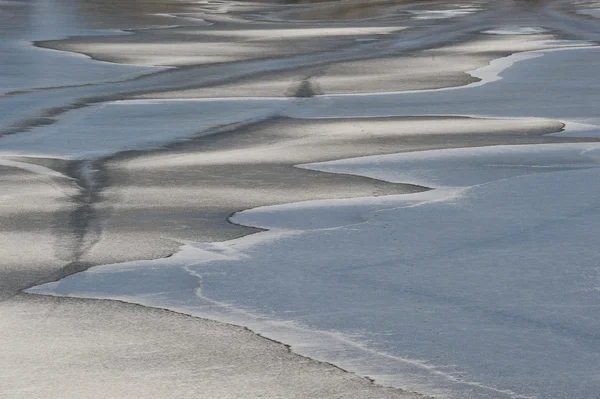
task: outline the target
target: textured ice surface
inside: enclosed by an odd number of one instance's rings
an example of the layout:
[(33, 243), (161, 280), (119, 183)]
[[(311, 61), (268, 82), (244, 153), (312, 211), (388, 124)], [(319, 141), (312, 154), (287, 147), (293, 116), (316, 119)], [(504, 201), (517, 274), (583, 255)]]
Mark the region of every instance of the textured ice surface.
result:
[(60, 123), (36, 128), (26, 135), (13, 135), (2, 138), (0, 153), (59, 158), (95, 158), (126, 150), (152, 148), (193, 136), (210, 133), (214, 129), (238, 122), (246, 122), (265, 119), (278, 113), (282, 106), (275, 102), (249, 101), (245, 102), (233, 101), (198, 102), (192, 101), (138, 101), (134, 100), (103, 103), (71, 111), (61, 118)]
[[(600, 58), (600, 49), (595, 47), (575, 48), (566, 49), (553, 49), (519, 53), (493, 61), (490, 65), (471, 72), (472, 76), (479, 77), (481, 81), (463, 87), (409, 92), (320, 96), (290, 114), (294, 116), (314, 117), (354, 116), (415, 115), (431, 114), (446, 115), (463, 114), (483, 116), (522, 117), (536, 117), (571, 120), (589, 123), (598, 122), (600, 114), (596, 105), (598, 101), (598, 91), (588, 83), (596, 78), (596, 64)], [(573, 73), (568, 80), (562, 78), (565, 68)], [(573, 43), (564, 41), (565, 46)], [(572, 93), (577, 90), (576, 99)]]
[(514, 26), (510, 27), (504, 27), (487, 30), (482, 33), (500, 35), (527, 35), (538, 34), (546, 32), (546, 29), (539, 27), (527, 27)]
[(600, 282), (600, 254), (596, 248), (596, 233), (600, 220), (597, 182), (600, 177), (600, 144), (562, 144), (558, 145), (508, 146), (432, 151), (362, 158), (304, 166), (331, 172), (364, 175), (392, 181), (414, 181), (448, 188), (417, 194), (367, 199), (312, 202), (254, 209), (234, 216), (234, 222), (272, 229), (267, 232), (223, 243), (189, 245), (169, 259), (102, 266), (29, 291), (38, 293), (122, 299), (243, 324), (269, 336), (291, 343), (296, 350), (375, 377), (382, 382), (457, 398), (542, 397), (546, 398), (591, 397), (600, 387), (594, 376), (600, 357), (600, 342), (597, 338)]
[(114, 64), (95, 61), (85, 56), (34, 47), (31, 41), (58, 39), (73, 35), (99, 35), (124, 34), (126, 32), (101, 30), (91, 30), (80, 26), (81, 21), (77, 21), (70, 12), (65, 12), (66, 4), (59, 5), (52, 1), (38, 1), (34, 2), (12, 2), (0, 5), (10, 5), (10, 18), (3, 19), (0, 8), (0, 67), (0, 94), (18, 90), (86, 84), (107, 81), (114, 81), (131, 78), (160, 69), (146, 67)]
[(467, 15), (472, 14), (480, 10), (474, 7), (462, 7), (456, 9), (434, 10), (408, 10), (408, 12), (413, 15), (412, 19), (421, 20), (432, 20), (454, 18)]
[[(595, 47), (574, 47), (566, 49), (552, 49), (520, 53), (496, 60), (489, 64), (470, 73), (481, 81), (463, 87), (405, 92), (332, 95), (301, 99), (293, 98), (253, 98), (178, 100), (142, 100), (111, 102), (67, 112), (57, 124), (34, 128), (26, 135), (7, 136), (0, 139), (0, 153), (67, 158), (91, 158), (126, 150), (152, 148), (175, 140), (209, 132), (232, 124), (256, 121), (278, 116), (288, 116), (298, 118), (326, 118), (428, 115), (462, 115), (492, 117), (541, 118), (575, 123), (567, 126), (566, 135), (598, 136), (600, 129), (600, 113), (596, 105), (600, 102), (600, 92), (588, 83), (596, 79), (596, 66), (600, 59), (600, 49)], [(568, 41), (544, 44), (548, 46), (580, 46), (584, 43)], [(574, 72), (568, 81), (560, 79), (566, 68)], [(5, 105), (8, 109), (19, 113), (19, 103)], [(575, 89), (578, 97), (572, 96)]]
[[(597, 251), (599, 144), (564, 144), (558, 145), (482, 148), (436, 151), (375, 157), (301, 166), (336, 173), (346, 173), (432, 186), (435, 190), (411, 195), (338, 201), (320, 201), (254, 209), (237, 214), (233, 222), (272, 229), (266, 232), (223, 243), (190, 243), (169, 259), (102, 266), (29, 291), (48, 294), (119, 299), (246, 325), (270, 337), (292, 344), (295, 350), (377, 378), (379, 382), (456, 398), (509, 397), (592, 397), (600, 390), (596, 369), (600, 359), (597, 321), (600, 255)], [(117, 102), (66, 113), (56, 125), (32, 129), (28, 134), (2, 138), (3, 151), (59, 157), (95, 157), (121, 150), (151, 147), (230, 124), (283, 115), (307, 118), (324, 118), (443, 114), (556, 119), (567, 122), (567, 134), (595, 135), (598, 130), (598, 91), (588, 82), (595, 82), (599, 51), (593, 48), (527, 53), (505, 58), (472, 73), (483, 80), (462, 88), (398, 93), (328, 96), (288, 100), (254, 99), (166, 102)], [(144, 119), (152, 108), (170, 114), (139, 125), (135, 107), (145, 108)], [(554, 42), (546, 46), (574, 45), (570, 42)], [(573, 79), (563, 80), (566, 69)]]

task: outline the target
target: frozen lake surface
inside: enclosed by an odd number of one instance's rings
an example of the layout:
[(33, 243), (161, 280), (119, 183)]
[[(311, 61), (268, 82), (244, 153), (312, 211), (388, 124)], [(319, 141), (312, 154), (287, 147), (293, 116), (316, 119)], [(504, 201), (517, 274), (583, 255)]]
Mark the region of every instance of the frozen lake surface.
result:
[(117, 30), (111, 31), (85, 28), (72, 12), (77, 4), (64, 4), (60, 6), (53, 0), (48, 1), (24, 2), (16, 1), (6, 3), (5, 19), (0, 13), (0, 51), (2, 55), (0, 62), (0, 94), (16, 91), (87, 84), (122, 80), (159, 70), (162, 68), (124, 65), (95, 61), (86, 56), (73, 54), (69, 55), (57, 51), (30, 46), (32, 41), (59, 39), (75, 35), (123, 35), (129, 33)]
[[(159, 307), (247, 326), (264, 335), (291, 344), (296, 351), (375, 378), (382, 383), (450, 398), (591, 398), (600, 390), (596, 367), (600, 362), (599, 318), (600, 302), (600, 254), (596, 246), (599, 216), (600, 143), (573, 143), (446, 149), (359, 158), (297, 166), (313, 170), (370, 177), (396, 183), (408, 183), (433, 188), (418, 194), (339, 200), (314, 201), (252, 209), (238, 213), (231, 219), (234, 223), (263, 228), (268, 231), (221, 243), (189, 243), (171, 258), (106, 265), (28, 290), (32, 293), (114, 299)], [(483, 81), (464, 88), (403, 93), (321, 96), (305, 99), (220, 100), (225, 110), (247, 102), (258, 109), (254, 117), (265, 112), (303, 118), (363, 117), (432, 114), (556, 119), (567, 124), (562, 136), (598, 136), (598, 93), (593, 86), (600, 54), (596, 48), (587, 47), (526, 53), (506, 58), (478, 71)], [(186, 107), (202, 107), (205, 101), (183, 101)], [(150, 108), (175, 102), (147, 101)], [(577, 71), (563, 80), (564, 70)]]
[[(303, 99), (291, 98), (230, 98), (151, 100), (131, 100), (102, 103), (67, 112), (60, 119), (60, 123), (33, 128), (27, 135), (14, 135), (3, 138), (0, 153), (69, 159), (88, 159), (109, 155), (121, 151), (152, 148), (189, 137), (212, 133), (218, 128), (235, 124), (255, 122), (281, 116), (303, 119), (356, 118), (399, 116), (461, 116), (546, 119), (567, 123), (566, 131), (556, 134), (562, 136), (599, 136), (600, 114), (596, 105), (600, 102), (600, 92), (588, 82), (596, 80), (596, 65), (600, 60), (600, 49), (578, 41), (537, 42), (536, 46), (549, 49), (514, 54), (494, 61), (490, 65), (469, 72), (480, 81), (462, 87), (421, 91), (362, 94), (326, 95)], [(18, 100), (5, 106), (7, 111), (17, 115), (22, 105)], [(574, 72), (567, 81), (562, 78), (565, 69)]]
[(363, 372), (384, 383), (456, 398), (542, 397), (547, 398), (592, 397), (599, 388), (595, 375), (600, 357), (599, 329), (600, 255), (595, 244), (600, 219), (597, 182), (600, 177), (600, 144), (572, 144), (461, 149), (373, 157), (308, 166), (323, 171), (363, 175), (393, 181), (411, 181), (443, 188), (419, 194), (356, 200), (321, 201), (261, 208), (235, 215), (233, 222), (271, 229), (267, 232), (219, 244), (190, 244), (170, 259), (103, 266), (33, 289), (28, 292), (126, 300), (246, 325), (263, 334), (292, 344), (295, 350)]
[[(442, 398), (471, 399), (488, 398), (595, 399), (600, 391), (600, 252), (596, 246), (600, 223), (600, 95), (598, 77), (600, 31), (595, 4), (554, 1), (463, 1), (455, 3), (390, 1), (297, 2), (94, 0), (0, 0), (0, 229), (0, 336), (0, 376), (0, 393), (20, 397), (165, 397), (229, 398), (238, 396), (301, 399), (332, 397), (414, 398), (403, 389)], [(290, 346), (293, 352), (338, 366), (357, 375), (290, 353), (287, 348), (237, 327), (148, 308), (160, 308), (241, 326)], [(82, 297), (125, 301), (88, 301)], [(64, 374), (80, 376), (64, 382)]]

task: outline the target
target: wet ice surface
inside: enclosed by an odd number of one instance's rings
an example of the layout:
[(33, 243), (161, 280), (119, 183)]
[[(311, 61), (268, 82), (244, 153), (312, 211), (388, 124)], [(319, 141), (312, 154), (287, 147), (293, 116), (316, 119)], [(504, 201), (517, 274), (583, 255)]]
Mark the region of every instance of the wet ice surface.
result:
[[(162, 145), (202, 134), (209, 134), (219, 126), (226, 126), (234, 123), (265, 119), (278, 114), (279, 108), (271, 101), (266, 104), (262, 101), (236, 102), (229, 104), (222, 102), (158, 101), (133, 101), (112, 102), (95, 105), (69, 112), (59, 123), (33, 129), (28, 135), (14, 135), (3, 138), (0, 154), (61, 158), (66, 159), (86, 159), (104, 156), (126, 150), (145, 149), (158, 147)], [(202, 120), (197, 120), (197, 115), (203, 115)], [(116, 119), (121, 123), (115, 124)]]
[(103, 266), (29, 291), (39, 293), (120, 299), (248, 325), (257, 331), (292, 344), (295, 350), (374, 376), (378, 381), (425, 392), (460, 398), (544, 397), (548, 398), (591, 397), (600, 388), (594, 378), (600, 355), (600, 346), (597, 338), (600, 282), (600, 257), (595, 244), (600, 215), (597, 211), (600, 144), (566, 144), (556, 145), (480, 148), (423, 152), (364, 158), (308, 166), (320, 170), (369, 176), (392, 181), (414, 181), (447, 188), (419, 194), (358, 200), (326, 201), (253, 209), (236, 215), (233, 222), (267, 228), (271, 231), (220, 244), (190, 245), (170, 259)]
[[(600, 389), (595, 373), (600, 360), (599, 328), (600, 256), (596, 248), (600, 167), (600, 143), (506, 146), (443, 150), (370, 157), (298, 166), (333, 173), (355, 174), (394, 182), (406, 182), (435, 188), (419, 194), (363, 199), (320, 201), (260, 208), (239, 213), (232, 218), (237, 223), (271, 230), (223, 243), (191, 243), (169, 259), (102, 266), (28, 291), (33, 293), (119, 299), (245, 325), (260, 333), (291, 344), (296, 351), (371, 376), (379, 382), (446, 397), (465, 398), (589, 398)], [(397, 93), (327, 96), (304, 99), (219, 100), (225, 110), (242, 103), (260, 105), (260, 111), (306, 118), (362, 117), (429, 114), (545, 118), (566, 122), (565, 135), (597, 136), (600, 117), (597, 110), (598, 94), (592, 84), (600, 52), (593, 47), (523, 53), (505, 58), (472, 73), (484, 80), (463, 88)], [(130, 105), (171, 106), (169, 101), (139, 101)], [(184, 107), (203, 107), (214, 101), (180, 101)], [(573, 72), (568, 80), (559, 79), (566, 69)]]
[[(101, 266), (62, 280), (29, 289), (30, 293), (115, 299), (236, 323), (291, 345), (295, 351), (330, 362), (390, 385), (451, 398), (592, 397), (600, 390), (596, 372), (600, 359), (599, 329), (600, 255), (597, 250), (600, 143), (575, 143), (438, 150), (298, 165), (304, 169), (361, 176), (434, 188), (418, 194), (308, 202), (265, 207), (239, 212), (232, 222), (271, 230), (223, 243), (189, 243), (170, 258)], [(50, 126), (37, 126), (0, 138), (0, 154), (87, 160), (110, 156), (121, 151), (151, 149), (192, 137), (222, 132), (244, 124), (282, 116), (316, 121), (335, 118), (340, 124), (334, 132), (317, 132), (323, 141), (344, 131), (345, 118), (430, 115), (536, 119), (565, 122), (565, 131), (554, 136), (591, 139), (599, 136), (597, 74), (600, 52), (588, 42), (554, 41), (527, 45), (548, 49), (505, 57), (470, 73), (481, 81), (458, 88), (398, 92), (330, 95), (305, 98), (214, 98), (199, 100), (146, 100), (104, 101), (68, 111), (73, 100), (144, 89), (144, 82), (35, 92), (3, 98), (1, 111), (8, 125), (47, 107), (66, 107)], [(37, 33), (19, 29), (28, 3), (1, 2), (14, 8), (0, 13), (1, 51), (11, 55), (0, 60), (0, 92), (128, 79), (154, 69), (97, 62), (81, 56), (30, 47), (29, 41), (97, 33), (55, 11), (59, 2), (34, 2)], [(264, 60), (180, 73), (175, 83), (168, 73), (148, 80), (155, 90), (181, 87), (181, 82), (208, 83), (241, 76), (238, 68), (261, 67), (262, 71), (291, 69), (337, 57), (317, 53), (294, 58)], [(365, 28), (212, 30), (197, 35), (256, 40), (284, 33), (291, 37), (357, 37), (398, 33), (387, 26)], [(424, 25), (439, 19), (443, 23), (480, 13), (480, 8), (451, 6), (446, 9), (414, 10), (404, 17)], [(70, 181), (67, 176), (44, 166), (6, 158), (0, 165), (57, 181)], [(477, 28), (488, 37), (544, 33), (529, 21), (527, 25)], [(277, 162), (277, 146), (266, 149), (259, 144), (243, 155), (246, 162)], [(187, 154), (191, 164), (231, 162), (231, 153), (199, 155)], [(405, 43), (400, 36), (383, 44), (399, 50), (434, 43), (417, 35)], [(153, 51), (172, 61), (171, 43), (145, 46), (132, 62)], [(195, 14), (158, 14), (170, 21), (211, 26)], [(207, 2), (205, 12), (226, 21), (230, 2)], [(426, 121), (423, 136), (439, 134), (440, 121)], [(0, 201), (17, 210), (22, 199), (0, 195)], [(358, 141), (365, 129), (355, 125), (346, 131)], [(14, 248), (36, 236), (13, 236)], [(280, 150), (302, 151), (300, 140)], [(356, 51), (339, 52), (339, 61), (360, 53)], [(43, 243), (40, 254), (52, 252), (52, 242)], [(499, 136), (496, 120), (487, 127)], [(136, 49), (135, 39), (129, 45), (115, 48)], [(239, 45), (240, 50), (256, 49), (253, 45)], [(365, 51), (376, 51), (376, 45), (361, 47)], [(471, 128), (485, 130), (484, 121)], [(140, 184), (140, 198), (148, 194)], [(10, 186), (19, 191), (19, 180)], [(173, 167), (182, 161), (175, 155)]]
[(11, 6), (1, 10), (7, 15), (4, 19), (0, 16), (0, 71), (0, 94), (19, 90), (87, 84), (105, 81), (113, 81), (125, 79), (160, 70), (160, 68), (113, 64), (94, 61), (85, 56), (38, 48), (31, 45), (31, 41), (59, 39), (74, 35), (123, 35), (127, 32), (88, 29), (75, 19), (73, 14), (65, 11), (65, 4), (59, 7), (54, 1), (16, 2), (0, 3), (0, 6)]
[[(434, 90), (417, 91), (410, 93), (384, 93), (330, 96), (322, 96), (289, 115), (315, 118), (335, 116), (414, 115), (432, 114), (445, 115), (468, 115), (514, 117), (536, 117), (597, 123), (600, 116), (595, 105), (597, 101), (597, 91), (588, 83), (595, 80), (595, 69), (590, 67), (600, 58), (599, 48), (575, 48), (570, 49), (554, 50), (544, 50), (520, 53), (494, 61), (487, 67), (481, 68), (471, 74), (483, 80), (463, 87)], [(569, 79), (560, 79), (566, 69), (574, 73)], [(369, 104), (367, 112), (359, 103)], [(577, 90), (577, 98), (573, 100), (573, 90)], [(558, 42), (555, 44), (571, 44)]]
[[(182, 100), (131, 100), (105, 103), (67, 112), (57, 124), (35, 128), (25, 135), (13, 135), (2, 138), (0, 153), (63, 158), (92, 158), (124, 150), (151, 148), (191, 136), (211, 133), (216, 129), (238, 123), (245, 123), (281, 116), (312, 119), (327, 118), (432, 115), (464, 115), (469, 116), (535, 118), (555, 120), (568, 123), (566, 131), (556, 135), (594, 137), (599, 135), (600, 117), (596, 104), (600, 101), (599, 91), (588, 82), (596, 80), (595, 66), (600, 58), (600, 49), (578, 42), (546, 42), (547, 47), (562, 46), (575, 46), (562, 49), (552, 49), (519, 53), (493, 61), (490, 65), (470, 72), (481, 81), (463, 87), (406, 92), (317, 96), (312, 98), (250, 98)], [(574, 73), (568, 81), (554, 78), (561, 75), (566, 68)], [(575, 89), (578, 95), (575, 101), (572, 94)], [(203, 115), (202, 120), (197, 120), (196, 115)], [(120, 124), (114, 125), (113, 120), (119, 120)]]

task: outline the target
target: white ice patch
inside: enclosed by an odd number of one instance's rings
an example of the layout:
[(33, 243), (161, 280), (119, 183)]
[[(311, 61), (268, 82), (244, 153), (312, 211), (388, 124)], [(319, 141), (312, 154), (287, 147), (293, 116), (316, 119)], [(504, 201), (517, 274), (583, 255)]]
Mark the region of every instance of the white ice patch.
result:
[(543, 28), (539, 27), (530, 27), (510, 26), (508, 27), (504, 27), (487, 30), (483, 31), (483, 33), (497, 35), (530, 35), (539, 34), (547, 32), (547, 30)]
[(384, 35), (393, 33), (405, 29), (404, 27), (392, 26), (384, 27), (339, 27), (317, 28), (298, 28), (276, 29), (247, 29), (225, 30), (210, 30), (203, 32), (198, 32), (195, 34), (202, 35), (213, 36), (238, 39), (243, 40), (272, 40), (335, 37), (360, 36), (367, 35)]
[[(156, 13), (152, 15), (167, 18), (172, 18), (182, 20), (186, 22), (186, 25), (189, 25), (190, 22), (192, 22), (194, 26), (212, 26), (214, 23), (206, 21), (205, 19), (198, 17), (191, 16), (187, 14), (178, 14), (160, 13)], [(178, 26), (180, 25), (175, 25)]]
[[(2, 147), (0, 154), (9, 155), (43, 156), (61, 158), (92, 158), (126, 150), (152, 148), (176, 140), (212, 131), (229, 124), (248, 122), (279, 116), (302, 118), (382, 117), (412, 115), (452, 115), (515, 118), (540, 118), (595, 125), (600, 119), (596, 105), (600, 100), (598, 90), (594, 90), (587, 82), (594, 81), (600, 51), (594, 47), (578, 47), (586, 43), (563, 41), (558, 43), (540, 42), (541, 47), (563, 47), (515, 54), (493, 61), (487, 66), (470, 72), (481, 81), (463, 87), (417, 91), (317, 96), (312, 98), (246, 98), (224, 99), (124, 101), (91, 106), (62, 114), (58, 123), (33, 129), (25, 135), (6, 136), (0, 139)], [(0, 108), (9, 118), (7, 125), (24, 117), (23, 113), (29, 105), (27, 97), (13, 99), (8, 97), (0, 100)], [(576, 72), (568, 80), (562, 79), (565, 68)], [(576, 99), (571, 94), (571, 90), (578, 90)]]
[(469, 15), (477, 12), (481, 9), (475, 8), (458, 8), (460, 9), (438, 10), (407, 10), (407, 12), (413, 15), (412, 19), (419, 20), (433, 20), (454, 18)]
[(31, 173), (52, 177), (64, 179), (72, 180), (72, 178), (66, 175), (60, 173), (52, 169), (39, 165), (11, 160), (5, 159), (0, 159), (0, 166), (3, 166), (15, 168), (27, 171)]

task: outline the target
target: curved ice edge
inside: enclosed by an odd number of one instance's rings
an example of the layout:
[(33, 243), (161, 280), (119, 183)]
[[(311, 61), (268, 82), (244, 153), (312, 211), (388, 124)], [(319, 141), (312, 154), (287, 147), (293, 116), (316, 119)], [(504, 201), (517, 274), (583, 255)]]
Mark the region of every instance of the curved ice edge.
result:
[[(334, 366), (346, 372), (367, 378), (375, 384), (427, 395), (446, 397), (450, 392), (450, 386), (461, 386), (473, 391), (499, 394), (507, 398), (522, 399), (536, 399), (535, 397), (521, 395), (509, 390), (503, 390), (472, 381), (465, 381), (459, 376), (452, 375), (423, 360), (401, 357), (378, 351), (369, 347), (368, 342), (357, 336), (353, 336), (336, 331), (328, 331), (311, 329), (293, 321), (279, 320), (257, 315), (248, 310), (204, 297), (201, 293), (201, 276), (188, 269), (191, 265), (182, 267), (198, 280), (198, 286), (195, 290), (198, 304), (192, 308), (181, 303), (165, 306), (164, 302), (160, 302), (160, 294), (149, 296), (109, 296), (87, 292), (74, 292), (67, 295), (58, 294), (43, 287), (52, 287), (55, 283), (48, 283), (25, 290), (27, 294), (87, 299), (112, 300), (172, 311), (191, 316), (243, 327), (260, 336), (287, 346), (292, 353)], [(393, 363), (397, 373), (392, 377), (382, 374), (373, 373), (373, 369), (363, 366), (370, 358), (384, 359), (388, 363)], [(190, 251), (194, 246), (184, 245), (174, 256)], [(405, 375), (406, 381), (398, 383), (398, 374)], [(70, 279), (73, 275), (62, 280)], [(320, 343), (317, 347), (314, 342)]]
[(31, 163), (23, 162), (0, 158), (0, 166), (2, 166), (19, 169), (35, 174), (74, 181), (75, 179), (50, 168), (35, 164)]
[[(93, 61), (97, 63), (115, 65), (125, 68), (134, 69), (144, 69), (148, 72), (141, 72), (139, 76), (149, 73), (178, 68), (174, 66), (158, 65), (149, 65), (130, 63), (121, 63), (103, 60), (98, 59), (84, 52), (80, 52), (63, 49), (57, 49), (43, 45), (42, 43), (47, 42), (61, 40), (66, 40), (79, 37), (84, 37), (87, 35), (70, 35), (56, 39), (50, 39), (36, 40), (28, 42), (31, 47), (43, 51), (47, 51), (58, 52), (67, 56), (73, 57), (84, 58)], [(121, 30), (119, 31), (124, 35), (130, 35), (135, 34), (133, 31)], [(104, 36), (112, 36), (117, 34), (109, 35)]]
[[(396, 356), (374, 350), (360, 336), (352, 336), (334, 331), (323, 331), (311, 329), (292, 321), (285, 321), (258, 315), (239, 307), (207, 298), (202, 293), (202, 276), (191, 268), (195, 265), (211, 261), (241, 259), (247, 256), (245, 250), (260, 244), (296, 235), (304, 234), (306, 230), (274, 229), (222, 243), (196, 243), (183, 245), (180, 251), (169, 258), (150, 261), (139, 261), (95, 267), (85, 272), (69, 276), (58, 282), (49, 283), (28, 289), (26, 293), (74, 297), (119, 300), (152, 307), (164, 308), (191, 315), (244, 326), (263, 336), (285, 342), (297, 353), (319, 360), (331, 362), (358, 374), (371, 377), (378, 383), (388, 385), (418, 387), (419, 391), (429, 394), (444, 394), (444, 386), (467, 386), (471, 389), (490, 391), (512, 398), (527, 398), (511, 391), (501, 390), (475, 382), (463, 381), (458, 377), (437, 368), (424, 361)], [(86, 290), (68, 290), (69, 281), (104, 274), (109, 280), (111, 273), (134, 273), (141, 268), (159, 270), (159, 277), (152, 281), (158, 289), (150, 293), (134, 295), (108, 294)], [(381, 210), (382, 205), (398, 205), (402, 202), (409, 206), (431, 201), (448, 199), (461, 193), (458, 189), (442, 190), (438, 189), (416, 194), (360, 199), (314, 201), (298, 204), (288, 204), (272, 207), (284, 212), (286, 207), (300, 208), (332, 203), (349, 205), (373, 201), (377, 203), (377, 208)], [(393, 380), (385, 375), (379, 375), (372, 369), (364, 366), (370, 358), (394, 362), (394, 369), (398, 371)], [(468, 148), (462, 151), (497, 151), (508, 150), (512, 147), (527, 148), (559, 148), (565, 145), (544, 145), (511, 146)], [(183, 277), (188, 276), (184, 287), (178, 286), (173, 290), (161, 291), (164, 277)], [(590, 151), (597, 151), (600, 144), (570, 144), (583, 155)], [(238, 213), (233, 218), (235, 222), (249, 223), (244, 214), (268, 209), (264, 207)], [(406, 384), (400, 383), (398, 375), (406, 376)], [(431, 386), (443, 387), (433, 393)], [(447, 152), (452, 150), (431, 150), (430, 152)], [(189, 275), (195, 278), (189, 282)], [(68, 291), (63, 291), (66, 283)], [(313, 344), (320, 341), (319, 347)]]
[(524, 61), (541, 57), (550, 52), (597, 48), (598, 47), (595, 43), (587, 41), (563, 40), (545, 40), (543, 41), (533, 41), (541, 47), (541, 49), (515, 52), (508, 56), (492, 60), (487, 65), (470, 71), (466, 71), (466, 73), (480, 80), (465, 85), (433, 89), (381, 92), (373, 92), (342, 94), (326, 94), (314, 96), (319, 98), (342, 97), (379, 96), (402, 94), (411, 94), (460, 90), (482, 86), (503, 79), (501, 74), (515, 64)]
[[(118, 82), (131, 79), (173, 68), (166, 66), (153, 66), (134, 64), (125, 64), (100, 60), (96, 59), (89, 55), (82, 53), (66, 50), (55, 49), (41, 44), (43, 42), (68, 39), (73, 37), (104, 36), (108, 37), (119, 35), (127, 35), (132, 33), (124, 30), (105, 30), (103, 31), (83, 31), (79, 34), (63, 36), (48, 39), (15, 41), (17, 44), (16, 48), (23, 50), (28, 49), (40, 52), (57, 53), (61, 56), (76, 58), (96, 63), (108, 65), (122, 69), (120, 73), (130, 75), (123, 78), (101, 80), (90, 82), (93, 84), (104, 84)], [(83, 82), (78, 84), (38, 86), (12, 89), (0, 90), (0, 96), (23, 92), (32, 92), (32, 91), (81, 86), (89, 84)]]

